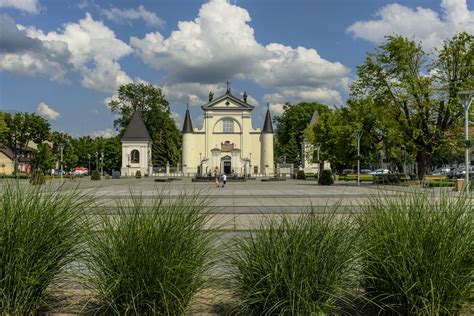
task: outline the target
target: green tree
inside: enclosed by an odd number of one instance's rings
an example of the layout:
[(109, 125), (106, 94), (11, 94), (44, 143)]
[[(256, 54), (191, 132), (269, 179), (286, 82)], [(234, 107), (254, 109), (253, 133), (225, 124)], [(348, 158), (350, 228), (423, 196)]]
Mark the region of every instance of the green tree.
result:
[(5, 146), (11, 147), (13, 153), (14, 167), (14, 172), (16, 175), (19, 155), (27, 148), (29, 141), (40, 144), (49, 138), (50, 124), (43, 118), (33, 113), (18, 112), (13, 115), (6, 113), (4, 118), (8, 132), (5, 133), (3, 142)]
[(460, 139), (460, 126), (462, 114), (462, 108), (457, 97), (457, 92), (463, 88), (473, 88), (473, 79), (474, 69), (472, 65), (474, 51), (473, 36), (466, 33), (462, 33), (445, 42), (437, 56), (432, 57), (424, 51), (418, 43), (400, 36), (388, 36), (386, 42), (377, 48), (376, 53), (370, 53), (364, 64), (358, 67), (358, 80), (351, 86), (351, 94), (354, 99), (362, 99), (370, 96), (378, 106), (387, 108), (387, 116), (384, 120), (394, 126), (398, 138), (402, 140), (405, 147), (411, 149), (416, 160), (418, 168), (418, 178), (422, 179), (427, 169), (432, 165), (433, 157), (446, 150), (456, 151), (452, 139)]
[(6, 113), (0, 111), (0, 145), (4, 143), (5, 139), (6, 136), (9, 130), (6, 123), (5, 119)]
[(31, 162), (33, 172), (38, 171), (44, 174), (49, 174), (54, 165), (55, 160), (51, 148), (48, 143), (42, 143), (44, 144), (39, 144)]
[(150, 84), (138, 83), (130, 83), (119, 87), (118, 92), (118, 99), (108, 102), (112, 112), (120, 116), (114, 122), (115, 127), (119, 129), (126, 128), (132, 116), (135, 111), (141, 111), (143, 119), (147, 127), (153, 142), (152, 148), (153, 152), (152, 157), (152, 163), (155, 165), (164, 165), (168, 162), (173, 165), (177, 164), (180, 154), (181, 134), (175, 123), (174, 119), (171, 116), (169, 105), (161, 89)]
[(299, 163), (298, 158), (298, 152), (301, 156), (302, 150), (303, 132), (310, 122), (315, 110), (318, 111), (320, 115), (324, 113), (329, 112), (329, 108), (325, 105), (316, 102), (312, 103), (301, 102), (295, 105), (288, 103), (284, 104), (284, 112), (279, 116), (275, 116), (274, 120), (276, 124), (275, 137), (275, 160), (278, 161), (284, 156), (287, 163)]

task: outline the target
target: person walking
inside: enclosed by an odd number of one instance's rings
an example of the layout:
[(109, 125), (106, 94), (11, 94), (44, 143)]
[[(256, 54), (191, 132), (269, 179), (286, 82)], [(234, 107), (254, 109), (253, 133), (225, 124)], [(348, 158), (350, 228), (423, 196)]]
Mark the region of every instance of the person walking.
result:
[(225, 174), (224, 173), (222, 177), (223, 185), (222, 183), (222, 188), (226, 185), (227, 175)]
[(216, 188), (217, 187), (221, 186), (219, 184), (219, 178), (220, 176), (218, 167), (216, 167), (214, 171), (215, 181)]

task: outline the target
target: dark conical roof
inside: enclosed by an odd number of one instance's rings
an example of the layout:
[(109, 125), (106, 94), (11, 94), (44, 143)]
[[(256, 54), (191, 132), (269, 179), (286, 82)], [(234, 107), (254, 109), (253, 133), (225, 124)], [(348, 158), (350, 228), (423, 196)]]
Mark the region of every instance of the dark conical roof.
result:
[(191, 118), (189, 111), (187, 108), (184, 121), (182, 131), (182, 133), (193, 133), (193, 130)]
[(151, 138), (141, 115), (140, 111), (135, 111), (121, 140), (122, 141), (151, 141)]
[(266, 114), (263, 128), (262, 133), (273, 133), (272, 119), (271, 118), (270, 111), (268, 108)]

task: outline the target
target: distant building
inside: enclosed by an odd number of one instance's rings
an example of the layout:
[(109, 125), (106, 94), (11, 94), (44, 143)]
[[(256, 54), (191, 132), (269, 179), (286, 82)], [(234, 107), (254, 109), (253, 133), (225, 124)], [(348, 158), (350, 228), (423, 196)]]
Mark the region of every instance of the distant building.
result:
[(273, 130), (271, 116), (268, 108), (262, 130), (253, 128), (251, 114), (254, 107), (247, 103), (247, 96), (245, 92), (242, 99), (238, 98), (232, 94), (228, 84), (226, 93), (216, 98), (210, 93), (208, 102), (201, 107), (204, 112), (204, 122), (202, 128), (193, 128), (189, 108), (186, 112), (182, 132), (183, 136), (182, 151), (182, 167), (183, 173), (189, 175), (211, 173), (217, 167), (221, 173), (244, 175), (274, 175), (273, 150)]
[(137, 171), (140, 171), (142, 176), (152, 174), (152, 166), (151, 157), (152, 141), (144, 122), (140, 112), (136, 111), (133, 115), (125, 132), (121, 139), (122, 147), (122, 163), (121, 174), (127, 176), (135, 176)]
[[(319, 160), (319, 149), (317, 145), (311, 143), (305, 138), (303, 138), (302, 147), (302, 152), (301, 167), (305, 173), (311, 173), (315, 174), (319, 173), (319, 167), (320, 169)], [(307, 126), (312, 126), (316, 124), (319, 118), (319, 113), (315, 110), (313, 114), (310, 122)], [(330, 162), (324, 160), (324, 170), (331, 170)]]
[[(33, 158), (35, 152), (37, 148), (37, 146), (34, 142), (30, 141), (27, 146), (19, 154), (17, 160), (17, 168), (18, 172), (26, 174), (31, 174), (31, 167), (30, 163)], [(14, 153), (12, 147), (4, 147), (0, 149), (0, 174), (10, 175), (14, 173)]]

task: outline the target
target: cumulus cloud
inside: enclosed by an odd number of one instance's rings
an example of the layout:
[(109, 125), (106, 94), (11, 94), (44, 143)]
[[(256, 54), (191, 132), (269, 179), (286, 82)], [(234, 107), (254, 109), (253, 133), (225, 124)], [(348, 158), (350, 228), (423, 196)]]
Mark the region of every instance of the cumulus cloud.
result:
[(10, 16), (6, 15), (0, 15), (0, 69), (11, 72), (18, 75), (35, 76), (49, 77), (54, 80), (62, 82), (67, 72), (74, 68), (71, 59), (71, 54), (68, 49), (67, 44), (61, 41), (53, 40), (42, 41), (38, 39), (30, 37), (23, 28), (18, 27)]
[(163, 27), (165, 23), (153, 12), (146, 10), (143, 5), (139, 5), (137, 9), (123, 9), (112, 7), (108, 9), (100, 8), (100, 12), (109, 20), (121, 23), (125, 23), (136, 20), (143, 20), (147, 24), (151, 26)]
[(55, 120), (59, 118), (60, 117), (60, 113), (59, 113), (54, 110), (47, 104), (43, 102), (41, 102), (37, 107), (37, 113), (41, 116), (47, 119), (51, 120)]
[(90, 134), (92, 138), (102, 137), (103, 138), (110, 138), (115, 136), (119, 133), (115, 130), (110, 128), (107, 129), (95, 131)]
[[(347, 90), (349, 69), (340, 63), (326, 60), (319, 55), (316, 50), (299, 47), (295, 48), (275, 43), (271, 43), (265, 46), (256, 41), (254, 31), (248, 24), (251, 20), (249, 13), (244, 9), (232, 4), (225, 0), (212, 0), (200, 8), (197, 18), (192, 21), (180, 21), (177, 28), (167, 39), (159, 32), (148, 33), (143, 38), (131, 37), (130, 42), (144, 62), (158, 69), (166, 70), (168, 75), (165, 81), (170, 85), (181, 83), (193, 83), (215, 84), (230, 79), (240, 79), (251, 80), (264, 87), (274, 87), (282, 94), (292, 90), (324, 89), (340, 95), (338, 90)], [(197, 99), (206, 99), (204, 94), (196, 94)], [(311, 93), (305, 96), (312, 97)]]
[(225, 90), (223, 87), (216, 84), (187, 83), (186, 83), (172, 83), (168, 84), (164, 84), (162, 88), (166, 98), (170, 103), (175, 104), (180, 104), (184, 105), (188, 103), (191, 106), (195, 106), (202, 105), (208, 102), (209, 94), (210, 91), (213, 91), (216, 95), (223, 94)]
[(78, 71), (83, 75), (82, 83), (84, 87), (100, 91), (109, 92), (115, 91), (119, 85), (133, 81), (122, 69), (118, 60), (132, 52), (132, 48), (127, 44), (116, 38), (115, 33), (100, 21), (95, 21), (88, 12), (85, 17), (77, 23), (66, 23), (62, 30), (46, 33), (31, 26), (15, 25), (13, 19), (5, 15), (0, 16), (0, 68), (20, 75), (37, 76), (41, 75), (50, 77), (56, 81), (63, 81), (66, 74), (72, 71)]
[(0, 7), (5, 7), (12, 8), (30, 13), (35, 14), (39, 13), (39, 8), (38, 1), (36, 0), (0, 0)]
[(430, 9), (419, 7), (413, 9), (396, 3), (387, 5), (381, 8), (376, 14), (378, 19), (367, 21), (358, 21), (348, 27), (347, 32), (351, 33), (354, 37), (364, 39), (374, 43), (381, 43), (386, 35), (400, 35), (420, 41), (425, 49), (432, 49), (441, 46), (444, 40), (450, 38), (457, 33), (464, 31), (470, 33), (474, 33), (474, 11), (469, 11), (467, 4), (467, 0), (441, 0), (442, 16)]

